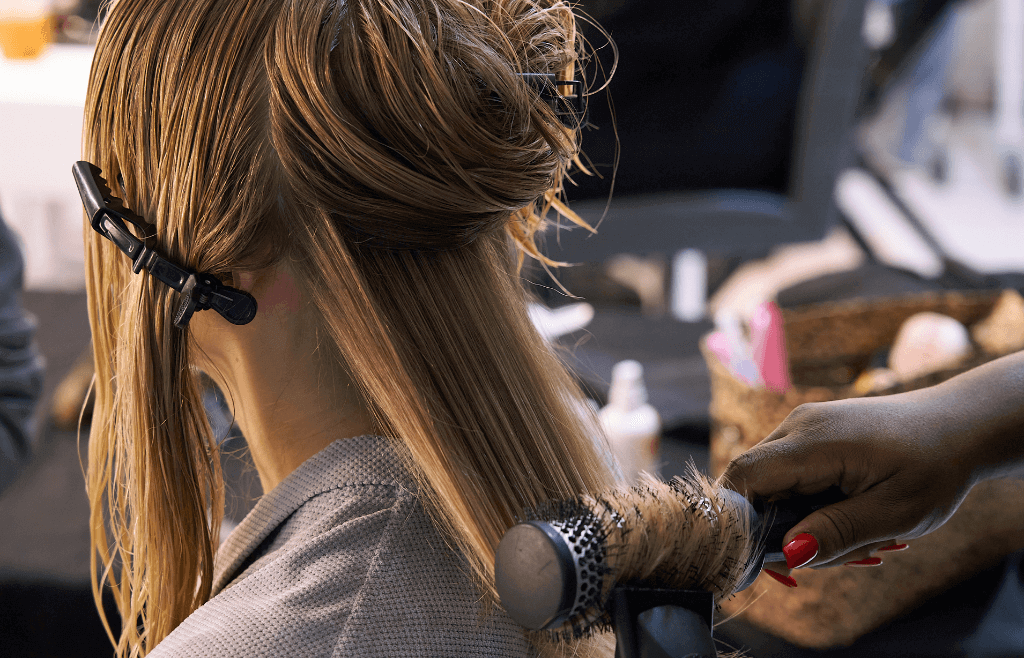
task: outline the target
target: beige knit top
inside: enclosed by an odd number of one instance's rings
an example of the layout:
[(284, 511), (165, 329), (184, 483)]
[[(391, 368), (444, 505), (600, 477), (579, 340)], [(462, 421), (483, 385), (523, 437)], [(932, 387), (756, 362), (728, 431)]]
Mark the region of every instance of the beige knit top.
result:
[(336, 441), (304, 463), (262, 499), (223, 543), (216, 558), (213, 597), (184, 621), (148, 655), (154, 658), (292, 656), (296, 657), (357, 656), (362, 657), (527, 656), (534, 655), (520, 628), (499, 608), (485, 616), (463, 558), (446, 545), (416, 497), (416, 487), (383, 437), (362, 436)]

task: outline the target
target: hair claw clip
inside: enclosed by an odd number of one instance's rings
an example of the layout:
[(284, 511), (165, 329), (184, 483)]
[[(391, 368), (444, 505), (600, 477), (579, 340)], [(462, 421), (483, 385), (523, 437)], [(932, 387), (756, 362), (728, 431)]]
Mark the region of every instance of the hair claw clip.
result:
[[(572, 128), (585, 124), (587, 120), (587, 106), (584, 91), (583, 82), (579, 80), (557, 80), (556, 74), (548, 73), (523, 73), (519, 75), (529, 84), (540, 93), (542, 99), (546, 101), (555, 112), (562, 124), (567, 127)], [(571, 87), (571, 93), (567, 95), (559, 94), (558, 87)]]
[(111, 241), (132, 260), (132, 272), (137, 273), (144, 268), (153, 276), (181, 294), (181, 302), (174, 317), (174, 326), (184, 329), (195, 311), (213, 309), (232, 324), (245, 325), (255, 317), (257, 306), (256, 300), (249, 293), (225, 285), (215, 276), (182, 268), (161, 257), (128, 229), (124, 222), (132, 223), (148, 238), (152, 236), (152, 226), (125, 206), (122, 200), (114, 196), (110, 190), (100, 168), (86, 161), (78, 161), (73, 166), (73, 175), (93, 229)]

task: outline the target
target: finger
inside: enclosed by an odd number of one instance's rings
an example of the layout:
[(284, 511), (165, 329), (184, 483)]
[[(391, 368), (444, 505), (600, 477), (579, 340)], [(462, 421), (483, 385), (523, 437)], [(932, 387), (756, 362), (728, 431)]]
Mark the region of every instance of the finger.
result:
[(783, 438), (791, 432), (793, 423), (791, 418), (787, 417), (784, 421), (777, 426), (773, 431), (755, 445), (761, 445), (770, 443)]
[(761, 443), (733, 459), (719, 480), (720, 484), (741, 492), (749, 498), (766, 497), (782, 492), (789, 492), (797, 494), (809, 494), (818, 493), (838, 483), (842, 471), (830, 451), (816, 450), (816, 440), (794, 434), (786, 436), (783, 440)]
[(892, 544), (888, 542), (883, 542), (888, 546), (870, 550), (860, 549), (847, 554), (827, 563), (816, 565), (812, 568), (826, 568), (838, 566), (856, 567), (860, 568), (882, 566), (890, 553), (908, 549), (909, 545), (905, 543), (899, 544)]
[[(901, 530), (885, 527), (883, 519), (878, 518), (880, 510), (891, 509), (891, 502), (885, 493), (876, 488), (813, 512), (789, 530), (783, 540), (787, 558), (804, 566), (824, 565), (842, 558), (859, 549), (866, 548), (868, 552), (895, 543), (890, 538)], [(813, 556), (808, 556), (808, 538), (799, 536), (809, 534), (815, 543)], [(795, 560), (790, 553), (799, 553), (801, 559)]]
[[(754, 466), (751, 462), (750, 452), (785, 437), (789, 432), (789, 424), (788, 419), (773, 430), (770, 434), (744, 453), (744, 454), (730, 462), (718, 482), (737, 491), (742, 491), (741, 487), (748, 478), (750, 469)], [(756, 453), (753, 457), (760, 455), (769, 455), (773, 453)]]
[(791, 574), (791, 570), (787, 566), (785, 562), (773, 562), (769, 563), (765, 563), (762, 570), (767, 576), (784, 586), (790, 588), (797, 587), (798, 584)]
[(884, 559), (891, 554), (908, 549), (909, 545), (905, 543), (900, 543), (896, 540), (889, 539), (870, 543), (842, 557), (847, 562), (865, 560), (871, 558), (879, 558)]
[(882, 566), (883, 560), (881, 557), (874, 556), (854, 561), (846, 561), (843, 566), (861, 568), (866, 568)]
[(887, 541), (874, 542), (849, 552), (843, 554), (827, 562), (819, 562), (814, 564), (812, 568), (818, 569), (842, 566), (852, 563), (860, 563), (851, 566), (873, 566), (876, 561), (872, 559), (877, 557), (879, 565), (886, 556), (885, 552), (877, 552), (881, 549), (894, 544), (893, 540), (885, 540)]

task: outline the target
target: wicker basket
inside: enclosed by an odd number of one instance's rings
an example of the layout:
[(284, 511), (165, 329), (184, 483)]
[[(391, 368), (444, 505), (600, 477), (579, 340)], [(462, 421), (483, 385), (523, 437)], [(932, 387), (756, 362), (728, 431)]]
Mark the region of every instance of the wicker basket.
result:
[[(767, 631), (803, 647), (826, 648), (848, 645), (864, 634), (923, 603), (928, 598), (997, 563), (1004, 556), (1024, 547), (1024, 479), (999, 479), (977, 485), (951, 519), (937, 531), (912, 542), (911, 550), (886, 555), (882, 568), (805, 570), (797, 571), (798, 589), (783, 588), (763, 574), (754, 585), (724, 604), (725, 615), (736, 614)], [(793, 387), (783, 395), (752, 388), (734, 377), (702, 343), (702, 350), (711, 374), (711, 470), (717, 477), (731, 459), (766, 437), (799, 404), (854, 397), (852, 380), (868, 365), (874, 353), (891, 345), (902, 323), (917, 312), (930, 311), (946, 314), (969, 326), (988, 315), (1000, 294), (945, 292), (894, 298), (820, 304), (783, 311)], [(933, 385), (999, 355), (980, 355), (955, 369), (931, 374), (884, 392), (894, 393)]]

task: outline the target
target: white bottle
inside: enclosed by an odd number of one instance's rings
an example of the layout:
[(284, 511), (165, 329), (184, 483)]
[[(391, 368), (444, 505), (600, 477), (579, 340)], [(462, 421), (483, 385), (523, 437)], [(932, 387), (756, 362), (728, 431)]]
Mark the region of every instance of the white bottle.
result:
[(645, 471), (658, 476), (661, 421), (657, 411), (647, 403), (647, 393), (641, 364), (634, 360), (625, 360), (616, 364), (613, 369), (608, 404), (599, 413), (599, 418), (612, 450), (619, 462), (626, 483), (631, 485), (635, 483), (640, 472)]

